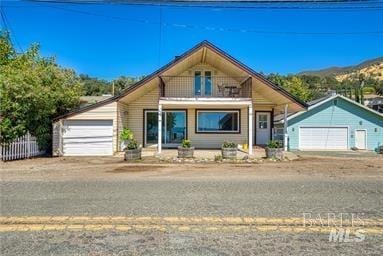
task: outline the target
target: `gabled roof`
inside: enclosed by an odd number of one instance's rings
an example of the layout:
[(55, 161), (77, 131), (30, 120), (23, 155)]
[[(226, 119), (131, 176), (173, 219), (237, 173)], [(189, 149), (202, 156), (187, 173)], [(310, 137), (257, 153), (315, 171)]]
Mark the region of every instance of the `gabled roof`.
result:
[(249, 67), (239, 61), (224, 51), (219, 48), (208, 41), (204, 40), (195, 46), (176, 58), (172, 61), (167, 64), (130, 87), (122, 91), (118, 98), (120, 98), (126, 95), (144, 84), (150, 80), (156, 77), (173, 66), (174, 66), (201, 48), (206, 47), (220, 55), (222, 57), (226, 59), (236, 66), (253, 76), (257, 78), (275, 90), (281, 93), (303, 107), (307, 107), (306, 103), (291, 94), (283, 88), (275, 84), (268, 80), (261, 74), (255, 71)]
[[(303, 111), (297, 112), (287, 117), (287, 119), (288, 121), (295, 118), (296, 117), (320, 106), (328, 102), (337, 98), (340, 98), (368, 111), (379, 116), (379, 117), (383, 117), (383, 114), (378, 112), (363, 105), (344, 96), (336, 94), (330, 97), (326, 97), (322, 98), (322, 100), (308, 107), (307, 110)], [(283, 123), (284, 123), (284, 120), (282, 119), (278, 122)]]
[(78, 109), (61, 116), (55, 118), (54, 120), (56, 120), (89, 110), (90, 109), (98, 107), (116, 100), (118, 100), (132, 92), (159, 76), (163, 73), (184, 60), (191, 55), (202, 48), (205, 47), (216, 53), (240, 69), (252, 76), (257, 78), (264, 83), (270, 87), (274, 90), (280, 93), (302, 107), (306, 108), (307, 104), (288, 92), (283, 88), (275, 84), (268, 80), (261, 74), (255, 71), (249, 67), (239, 61), (227, 53), (206, 40), (204, 40), (187, 51), (181, 55), (171, 61), (159, 69), (145, 77), (141, 80), (137, 82), (129, 87), (123, 90), (120, 94), (105, 100), (101, 101), (82, 109)]

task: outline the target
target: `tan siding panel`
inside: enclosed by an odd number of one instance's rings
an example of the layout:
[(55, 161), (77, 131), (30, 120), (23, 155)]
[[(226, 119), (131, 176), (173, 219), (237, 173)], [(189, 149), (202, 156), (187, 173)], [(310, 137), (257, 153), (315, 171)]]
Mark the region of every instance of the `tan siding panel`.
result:
[(133, 133), (135, 137), (139, 144), (143, 144), (143, 115), (144, 109), (158, 109), (158, 88), (156, 88), (139, 98), (133, 102), (127, 105), (128, 112), (127, 117), (127, 121), (126, 125)]

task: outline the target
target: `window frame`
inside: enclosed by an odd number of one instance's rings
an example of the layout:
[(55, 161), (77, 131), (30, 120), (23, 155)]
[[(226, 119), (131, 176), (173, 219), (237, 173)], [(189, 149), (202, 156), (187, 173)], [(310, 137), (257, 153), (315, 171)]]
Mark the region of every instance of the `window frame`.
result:
[[(241, 109), (196, 109), (195, 112), (195, 133), (198, 134), (241, 134)], [(217, 130), (213, 131), (199, 131), (198, 126), (198, 114), (201, 112), (219, 112), (226, 113), (228, 112), (233, 113), (237, 113), (238, 125), (237, 130), (233, 131), (221, 131)]]

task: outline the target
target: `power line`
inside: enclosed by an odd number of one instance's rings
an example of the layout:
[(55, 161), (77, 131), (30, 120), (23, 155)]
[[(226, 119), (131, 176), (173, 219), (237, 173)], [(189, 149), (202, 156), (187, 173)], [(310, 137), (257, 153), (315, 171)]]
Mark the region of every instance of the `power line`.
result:
[[(368, 35), (376, 35), (380, 36), (383, 35), (383, 31), (359, 31), (355, 32), (351, 31), (347, 32), (342, 31), (336, 32), (324, 32), (284, 31), (272, 31), (262, 30), (251, 28), (230, 28), (226, 27), (206, 26), (202, 26), (190, 24), (174, 23), (162, 22), (162, 13), (160, 13), (160, 21), (152, 21), (145, 19), (137, 19), (106, 15), (87, 11), (85, 11), (69, 8), (54, 6), (49, 6), (52, 8), (67, 11), (84, 15), (88, 15), (93, 16), (116, 20), (132, 22), (137, 22), (143, 24), (159, 25), (160, 33), (160, 38), (162, 35), (162, 28), (163, 26), (179, 28), (180, 29), (188, 29), (203, 30), (223, 32), (229, 32), (252, 33), (266, 35), (302, 35), (323, 36), (327, 35), (338, 36), (345, 36)], [(160, 45), (159, 50), (160, 52)]]
[(10, 24), (5, 12), (3, 8), (0, 5), (0, 12), (2, 20), (2, 22), (4, 25), (5, 30), (10, 33), (9, 39), (10, 39), (12, 43), (12, 36), (17, 46), (22, 53), (23, 51), (23, 47), (22, 49), (21, 45), (17, 39), (16, 35)]
[(103, 0), (97, 1), (88, 1), (70, 0), (66, 1), (60, 0), (25, 0), (28, 2), (58, 4), (68, 4), (89, 5), (93, 4), (100, 5), (110, 4), (119, 5), (130, 5), (161, 6), (185, 8), (189, 7), (200, 8), (221, 8), (244, 9), (289, 9), (312, 10), (383, 10), (383, 1), (379, 0), (311, 0), (301, 1), (297, 0), (275, 1), (266, 0), (254, 1), (164, 1), (138, 1), (140, 0), (124, 1)]

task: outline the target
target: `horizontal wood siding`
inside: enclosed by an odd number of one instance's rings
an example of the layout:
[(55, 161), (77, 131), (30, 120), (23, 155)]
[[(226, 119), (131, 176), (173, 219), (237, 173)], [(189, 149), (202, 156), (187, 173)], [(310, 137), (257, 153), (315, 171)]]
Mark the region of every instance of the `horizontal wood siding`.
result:
[[(61, 120), (113, 120), (113, 151), (116, 152), (117, 150), (117, 142), (118, 126), (117, 121), (118, 123), (117, 116), (117, 102), (113, 102), (106, 104), (79, 114), (74, 115), (67, 118)], [(57, 141), (56, 143), (56, 148), (57, 146)]]
[(218, 95), (218, 87), (217, 85), (225, 83), (236, 85), (240, 83), (235, 80), (228, 75), (207, 64), (199, 64), (185, 71), (178, 75), (174, 78), (169, 80), (170, 81), (165, 81), (166, 86), (165, 87), (165, 97), (194, 97), (194, 79), (193, 79), (195, 71), (200, 71), (203, 76), (205, 71), (212, 71), (212, 84), (213, 86), (212, 91), (212, 95)]
[(370, 150), (375, 150), (378, 146), (383, 145), (383, 118), (368, 111), (358, 106), (340, 98), (337, 98), (336, 105), (334, 103), (334, 99), (305, 113), (290, 120), (288, 124), (289, 144), (289, 149), (298, 149), (299, 145), (299, 127), (321, 127), (325, 126), (329, 127), (334, 126), (343, 126), (348, 127), (349, 132), (348, 137), (348, 142), (349, 148), (355, 147), (355, 130), (364, 129), (367, 131), (367, 148)]
[[(244, 108), (241, 108), (240, 133), (238, 134), (207, 134), (195, 133), (196, 115), (195, 117), (196, 108), (188, 108), (188, 137), (192, 142), (193, 145), (197, 148), (220, 148), (222, 143), (226, 140), (234, 142), (240, 144), (247, 143), (248, 133), (248, 107)], [(220, 109), (227, 109), (227, 107), (223, 107)], [(219, 110), (219, 108), (213, 108), (215, 109)]]
[(144, 119), (143, 115), (144, 109), (158, 109), (158, 95), (159, 91), (157, 86), (156, 88), (147, 93), (141, 97), (132, 102), (127, 105), (128, 112), (127, 117), (127, 122), (125, 123), (127, 126), (133, 133), (135, 137), (139, 144), (143, 144), (143, 125)]
[(129, 128), (128, 125), (128, 117), (127, 119), (128, 111), (128, 105), (124, 104), (125, 103), (118, 102), (117, 115), (117, 126), (118, 124), (117, 131), (117, 139), (116, 137), (117, 143), (117, 151), (122, 151), (121, 145), (121, 141), (119, 139), (119, 135), (124, 128)]

